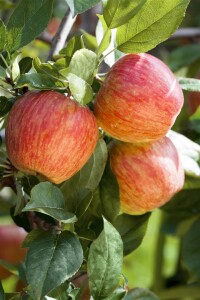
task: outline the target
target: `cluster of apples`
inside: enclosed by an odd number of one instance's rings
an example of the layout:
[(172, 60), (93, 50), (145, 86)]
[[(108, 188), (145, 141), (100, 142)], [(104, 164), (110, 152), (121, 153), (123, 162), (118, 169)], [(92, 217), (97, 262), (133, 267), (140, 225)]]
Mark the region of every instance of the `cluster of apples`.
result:
[(183, 105), (183, 96), (182, 91), (175, 77), (168, 67), (160, 60), (148, 54), (131, 54), (123, 57), (115, 63), (108, 73), (94, 103), (94, 115), (88, 107), (82, 106), (70, 97), (54, 91), (29, 91), (16, 101), (9, 114), (6, 131), (6, 144), (8, 156), (11, 162), (16, 168), (29, 174), (39, 175), (57, 184), (61, 183), (69, 178), (82, 168), (93, 152), (98, 140), (98, 125), (108, 134), (117, 140), (112, 143), (110, 154), (111, 167), (119, 183), (120, 192), (121, 210), (129, 214), (141, 214), (160, 206), (170, 199), (183, 186), (184, 178), (184, 172), (179, 160), (179, 156), (173, 144), (165, 135), (172, 126)]
[(121, 211), (130, 214), (141, 214), (159, 207), (171, 199), (172, 196), (181, 189), (184, 183), (184, 171), (182, 166), (176, 149), (170, 139), (165, 136), (174, 123), (182, 107), (184, 100), (182, 91), (174, 75), (168, 67), (159, 59), (149, 54), (144, 53), (140, 54), (130, 54), (123, 57), (115, 63), (108, 73), (95, 101), (94, 112), (99, 124), (108, 134), (116, 139), (111, 145), (110, 154), (110, 161), (112, 170), (116, 177), (120, 188), (120, 193)]

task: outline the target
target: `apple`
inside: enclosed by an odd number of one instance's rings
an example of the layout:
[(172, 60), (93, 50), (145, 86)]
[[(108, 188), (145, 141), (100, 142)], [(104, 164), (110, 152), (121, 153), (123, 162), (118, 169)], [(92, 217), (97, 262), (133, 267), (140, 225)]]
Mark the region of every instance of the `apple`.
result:
[[(10, 224), (8, 225), (0, 225), (0, 259), (5, 261), (11, 264), (13, 264), (17, 265), (19, 262), (24, 260), (26, 253), (26, 249), (22, 248), (21, 249), (21, 244), (25, 238), (27, 234), (24, 229), (19, 227), (14, 224)], [(0, 280), (4, 279), (11, 275), (10, 271), (9, 271), (2, 266), (0, 266)]]
[(94, 116), (88, 107), (81, 106), (78, 102), (69, 97), (54, 91), (29, 91), (18, 99), (13, 106), (9, 114), (6, 130), (6, 144), (8, 156), (11, 162), (17, 169), (29, 174), (35, 175), (40, 174), (45, 178), (57, 184), (61, 183), (69, 178), (82, 168), (94, 151), (98, 138), (98, 128), (96, 120)]
[(139, 54), (128, 54), (119, 59), (112, 67), (109, 71), (97, 95), (94, 106), (94, 113), (98, 121), (99, 126), (109, 135), (119, 140), (127, 142), (136, 143), (151, 142), (159, 139), (165, 136), (174, 123), (183, 105), (184, 100), (182, 91), (174, 75), (168, 67), (159, 59), (147, 53)]
[(183, 188), (184, 180), (184, 171), (177, 151), (174, 145), (169, 138), (165, 137), (153, 143), (145, 144), (139, 146), (135, 144), (116, 141), (112, 143), (110, 151), (110, 160), (111, 168), (119, 184), (120, 196), (120, 201), (121, 211), (128, 214), (139, 215), (147, 212), (161, 206), (171, 199), (173, 195)]

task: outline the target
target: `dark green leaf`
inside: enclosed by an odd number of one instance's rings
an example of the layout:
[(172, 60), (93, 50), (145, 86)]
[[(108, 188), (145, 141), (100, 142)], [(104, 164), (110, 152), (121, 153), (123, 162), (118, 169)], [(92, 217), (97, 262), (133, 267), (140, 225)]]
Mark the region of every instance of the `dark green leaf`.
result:
[(6, 293), (5, 296), (5, 300), (21, 300), (21, 294), (19, 293)]
[(67, 67), (69, 64), (74, 53), (78, 50), (84, 48), (83, 40), (81, 35), (77, 35), (77, 36), (72, 37), (67, 43), (66, 47), (62, 49), (59, 53), (62, 56), (64, 56), (66, 63), (65, 67)]
[(3, 287), (1, 281), (0, 282), (0, 299), (3, 300), (5, 299), (5, 296)]
[(33, 61), (33, 67), (37, 73), (43, 74), (56, 79), (62, 79), (63, 75), (62, 77), (61, 75), (54, 65), (54, 63), (52, 62), (45, 63), (41, 63), (40, 59), (37, 56)]
[(62, 193), (58, 187), (49, 182), (41, 182), (34, 187), (31, 192), (31, 199), (28, 203), (23, 210), (24, 211), (37, 211), (48, 215), (64, 223), (72, 223), (76, 221), (76, 216), (72, 213), (65, 211), (65, 202), (64, 197)]
[(0, 50), (1, 52), (4, 48), (5, 50), (6, 38), (6, 28), (2, 20), (0, 20)]
[(67, 78), (69, 82), (69, 87), (74, 99), (80, 103), (80, 104), (85, 105), (92, 101), (93, 97), (93, 91), (90, 85), (84, 80), (78, 76), (72, 73), (67, 74)]
[(43, 74), (35, 73), (37, 74), (31, 73), (33, 74), (25, 74), (21, 75), (16, 84), (16, 87), (20, 88), (26, 86), (27, 86), (31, 89), (39, 89), (43, 90), (54, 89), (64, 89), (66, 88), (65, 84), (61, 81), (55, 79), (55, 80), (51, 77), (47, 75)]
[(86, 192), (93, 191), (98, 185), (100, 181), (104, 171), (107, 158), (107, 148), (106, 144), (103, 139), (99, 139), (96, 147), (92, 155), (83, 168), (72, 177), (68, 180), (63, 183), (61, 189), (67, 200), (67, 207), (74, 207), (74, 205), (79, 198), (83, 198), (83, 195), (86, 195)]
[(159, 297), (155, 295), (155, 294), (148, 290), (143, 288), (136, 288), (128, 292), (127, 296), (123, 299), (126, 300), (131, 300), (135, 299), (140, 300), (159, 300)]
[(0, 117), (2, 117), (7, 114), (10, 110), (13, 104), (13, 99), (7, 99), (7, 98), (2, 96), (2, 98), (0, 95)]
[(112, 293), (113, 294), (105, 299), (106, 300), (120, 300), (124, 299), (124, 298), (127, 293), (127, 291), (122, 288), (118, 288)]
[(91, 8), (96, 5), (96, 4), (100, 2), (100, 0), (66, 0), (69, 6), (73, 16), (78, 15), (76, 14), (80, 14), (85, 11)]
[(103, 10), (103, 15), (107, 25), (110, 28), (116, 28), (128, 22), (131, 18), (135, 16), (137, 12), (147, 0), (134, 0), (136, 1), (128, 0), (118, 0), (116, 1), (108, 0)]
[(180, 85), (183, 90), (191, 91), (195, 91), (200, 92), (200, 80), (191, 78), (186, 78), (178, 77), (178, 81)]
[(116, 178), (112, 172), (110, 166), (109, 159), (105, 170), (105, 171), (100, 182), (99, 186), (95, 191), (93, 197), (93, 199), (91, 205), (91, 209), (94, 215), (98, 217), (102, 215), (104, 215), (108, 220), (112, 222), (116, 217), (118, 214), (120, 210), (119, 188), (118, 185)]
[(81, 78), (89, 84), (92, 84), (95, 73), (97, 69), (97, 62), (98, 64), (97, 56), (93, 51), (86, 49), (81, 49), (77, 51), (76, 51), (73, 56), (70, 62), (69, 67), (69, 73), (72, 73), (76, 75)]
[(134, 216), (123, 214), (119, 215), (115, 220), (113, 224), (120, 234), (124, 245), (124, 255), (127, 255), (137, 248), (142, 242), (145, 235), (148, 223), (149, 218), (151, 214), (149, 213), (139, 216)]
[(6, 71), (1, 65), (0, 68), (0, 77), (1, 79), (5, 79), (6, 75)]
[(123, 246), (122, 241), (119, 234), (113, 226), (109, 222), (104, 219), (104, 229), (96, 240), (92, 244), (90, 248), (88, 260), (88, 271), (90, 288), (93, 298), (98, 299), (103, 299), (109, 296), (116, 289), (119, 284), (121, 274), (122, 270), (123, 252)]
[(10, 18), (7, 26), (8, 34), (7, 41), (7, 45), (8, 49), (14, 51), (24, 46), (30, 42), (36, 37), (45, 29), (52, 14), (52, 10), (53, 0), (35, 0), (29, 1), (25, 0), (21, 0), (19, 4), (14, 11)]
[(191, 44), (184, 46), (180, 47), (173, 51), (171, 53), (168, 60), (168, 63), (172, 71), (176, 72), (177, 71), (181, 68), (189, 65), (193, 63), (199, 59), (200, 57), (200, 45), (198, 44)]
[(200, 219), (199, 219), (193, 223), (191, 227), (187, 233), (183, 238), (183, 258), (189, 270), (195, 274), (199, 279), (200, 277), (200, 259), (199, 261), (200, 253), (200, 238), (199, 240), (200, 232)]
[(25, 57), (19, 62), (20, 74), (24, 74), (26, 73), (31, 69), (32, 65), (32, 60), (34, 60), (30, 57)]
[(160, 208), (169, 213), (174, 214), (178, 217), (178, 215), (186, 218), (195, 216), (195, 215), (200, 213), (200, 189), (183, 189), (178, 193), (165, 205)]
[[(82, 248), (79, 241), (76, 237), (72, 232), (65, 231), (60, 234), (56, 236), (49, 232), (45, 232), (37, 231), (37, 233), (34, 232), (29, 234), (27, 239), (29, 239), (29, 250), (27, 254), (26, 263), (26, 272), (28, 284), (30, 285), (35, 298), (34, 300), (42, 299), (49, 292), (54, 289), (76, 273), (80, 267), (82, 263), (83, 259), (83, 255)], [(29, 237), (33, 234), (33, 238)]]
[(181, 22), (183, 18), (186, 9), (189, 3), (189, 0), (173, 0), (175, 1), (168, 0), (164, 1), (160, 0), (155, 1), (151, 0), (145, 3), (133, 18), (123, 25), (117, 29), (117, 33), (116, 38), (117, 46), (120, 51), (127, 53), (132, 53), (145, 52), (151, 49), (171, 36), (172, 33), (177, 29)]

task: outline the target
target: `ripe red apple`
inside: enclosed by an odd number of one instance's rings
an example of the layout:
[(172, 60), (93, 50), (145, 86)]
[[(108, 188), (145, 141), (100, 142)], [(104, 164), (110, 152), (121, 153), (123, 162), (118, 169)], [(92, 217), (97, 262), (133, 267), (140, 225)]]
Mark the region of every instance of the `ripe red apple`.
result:
[[(24, 260), (26, 253), (26, 249), (22, 248), (21, 249), (21, 244), (25, 238), (27, 234), (23, 229), (13, 224), (9, 224), (11, 225), (1, 225), (0, 228), (0, 259), (7, 261), (9, 263), (14, 264), (18, 264), (19, 262)], [(2, 266), (0, 266), (0, 280), (4, 279), (10, 275), (11, 273)]]
[(27, 93), (18, 99), (13, 106), (9, 114), (6, 131), (6, 144), (8, 156), (11, 162), (16, 168), (29, 174), (35, 175), (39, 174), (51, 181), (58, 184), (69, 178), (79, 170), (86, 162), (94, 151), (98, 138), (98, 128), (95, 117), (87, 107), (80, 106), (77, 101), (73, 100), (66, 96), (54, 91), (32, 91)]
[(117, 61), (112, 67), (108, 73), (102, 86), (96, 98), (94, 108), (94, 112), (101, 128), (111, 136), (122, 141), (134, 143), (141, 142), (150, 142), (162, 138), (172, 126), (182, 107), (184, 99), (182, 91), (174, 75), (168, 67), (159, 59), (149, 54), (144, 53), (140, 54), (132, 54), (126, 55)]
[(165, 203), (177, 192), (181, 189), (184, 183), (184, 171), (180, 161), (178, 153), (174, 145), (169, 138), (165, 137), (151, 144), (146, 144), (138, 146), (130, 143), (126, 143), (117, 141), (112, 144), (110, 152), (110, 161), (112, 170), (116, 177), (119, 185), (120, 193), (120, 197), (121, 211), (125, 213), (138, 215), (152, 210), (163, 205)]

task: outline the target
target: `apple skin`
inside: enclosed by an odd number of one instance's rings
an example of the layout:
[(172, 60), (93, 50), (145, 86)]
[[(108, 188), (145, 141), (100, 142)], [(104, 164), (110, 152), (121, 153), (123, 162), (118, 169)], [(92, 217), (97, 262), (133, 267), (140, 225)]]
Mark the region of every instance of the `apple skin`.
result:
[(35, 175), (40, 174), (45, 178), (57, 184), (61, 183), (69, 178), (82, 168), (94, 151), (98, 138), (98, 128), (96, 120), (91, 111), (86, 107), (80, 106), (77, 101), (73, 100), (66, 96), (54, 91), (32, 91), (27, 93), (18, 99), (13, 106), (9, 114), (6, 131), (6, 144), (8, 156), (12, 164), (18, 169), (26, 173)]
[(169, 138), (165, 137), (151, 144), (146, 144), (138, 146), (134, 144), (116, 141), (112, 143), (110, 151), (110, 160), (111, 168), (118, 181), (120, 192), (120, 201), (121, 211), (128, 214), (138, 215), (143, 214), (156, 208), (161, 206), (171, 199), (173, 195), (183, 188), (184, 180), (184, 171), (180, 161), (178, 153), (174, 145)]
[(162, 138), (173, 125), (183, 105), (184, 99), (182, 91), (174, 75), (168, 67), (159, 59), (149, 54), (142, 53), (140, 54), (129, 54), (124, 56), (115, 63), (109, 71), (97, 95), (94, 106), (94, 113), (98, 121), (99, 126), (109, 135), (119, 140), (133, 143), (150, 142)]
[[(18, 264), (19, 262), (24, 260), (26, 253), (26, 249), (22, 248), (21, 249), (21, 244), (25, 238), (27, 234), (25, 230), (24, 229), (19, 227), (14, 224), (10, 224), (8, 225), (0, 225), (0, 242), (1, 240), (0, 247), (0, 259), (4, 260), (9, 263), (14, 264)], [(2, 266), (0, 266), (0, 280), (7, 278), (7, 277), (12, 274)]]

